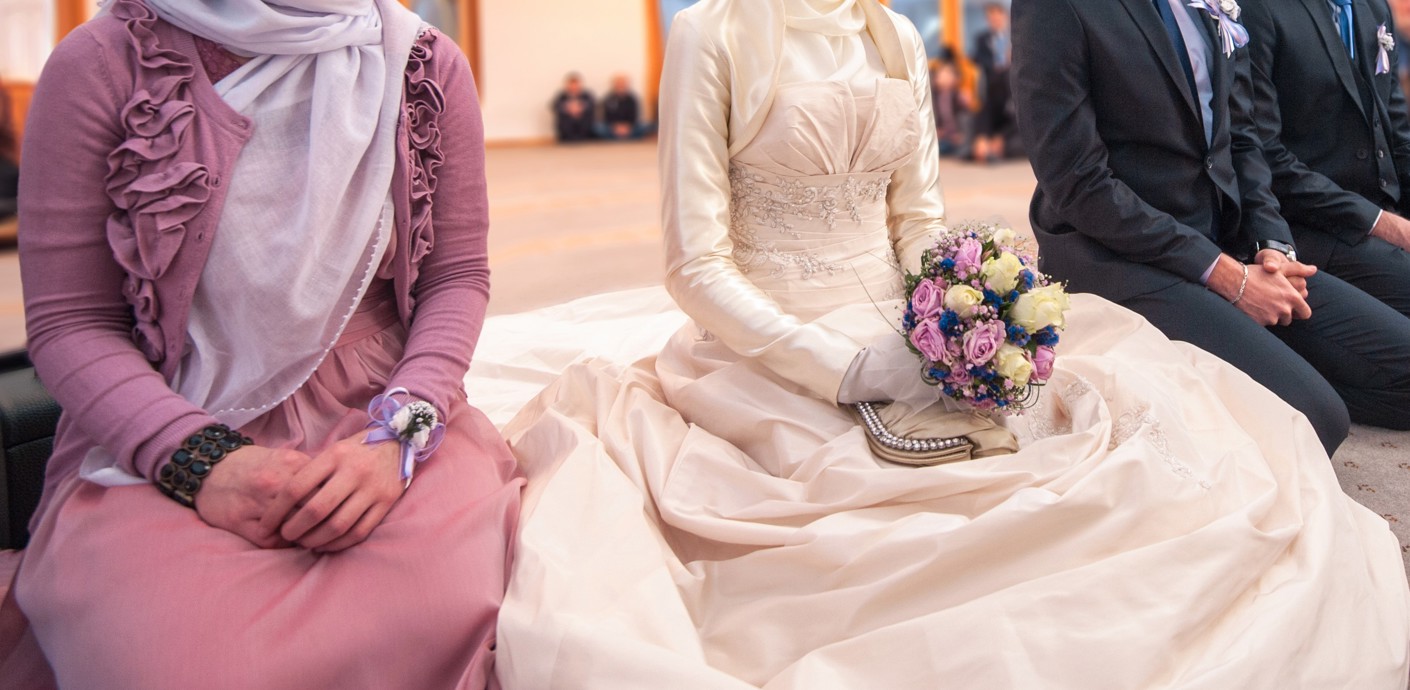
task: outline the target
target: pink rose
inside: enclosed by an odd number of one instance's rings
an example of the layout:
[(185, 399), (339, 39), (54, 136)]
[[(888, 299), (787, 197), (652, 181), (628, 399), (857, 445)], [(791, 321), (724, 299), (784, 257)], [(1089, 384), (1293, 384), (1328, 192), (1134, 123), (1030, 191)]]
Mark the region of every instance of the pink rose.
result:
[(973, 378), (968, 369), (961, 366), (957, 366), (951, 370), (950, 374), (947, 378), (948, 382), (958, 387), (968, 386), (972, 382)]
[(1043, 346), (1039, 346), (1036, 350), (1032, 357), (1034, 368), (1033, 379), (1038, 382), (1045, 382), (1052, 376), (1055, 359), (1055, 352), (1051, 347)]
[(915, 288), (911, 297), (911, 307), (917, 319), (924, 320), (937, 316), (943, 308), (943, 294), (931, 279), (922, 279)]
[(972, 275), (978, 272), (982, 263), (982, 245), (977, 240), (970, 238), (960, 243), (955, 256), (956, 271), (960, 276)]
[(928, 361), (935, 362), (939, 361), (946, 348), (945, 337), (938, 327), (937, 321), (933, 319), (928, 319), (919, 323), (913, 330), (910, 335), (911, 342)]
[(964, 354), (971, 366), (983, 366), (991, 360), (1005, 341), (1006, 334), (1003, 324), (998, 321), (987, 321), (977, 325), (965, 334), (963, 342), (964, 346)]

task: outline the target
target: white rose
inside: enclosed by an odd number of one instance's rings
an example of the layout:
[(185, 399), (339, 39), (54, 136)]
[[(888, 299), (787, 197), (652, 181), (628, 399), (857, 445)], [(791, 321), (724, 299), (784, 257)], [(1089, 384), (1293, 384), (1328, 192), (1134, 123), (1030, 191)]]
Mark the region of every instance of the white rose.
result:
[(1010, 246), (1015, 238), (1015, 233), (1011, 228), (1001, 227), (994, 231), (992, 238), (993, 242), (999, 246)]
[(995, 371), (1001, 376), (1009, 380), (1014, 386), (1021, 387), (1028, 385), (1033, 372), (1033, 364), (1024, 350), (1010, 344), (1004, 344), (994, 358)]
[(391, 426), (392, 430), (399, 434), (405, 433), (412, 421), (412, 410), (410, 405), (404, 405), (396, 412), (391, 421)]
[(413, 435), (411, 439), (411, 443), (414, 448), (418, 450), (422, 450), (425, 449), (429, 441), (431, 429), (427, 428), (422, 428)]
[(1235, 0), (1219, 0), (1219, 8), (1224, 14), (1228, 15), (1230, 19), (1237, 21), (1241, 13), (1241, 9)]
[(1023, 268), (1022, 262), (1014, 255), (1008, 252), (1003, 252), (999, 257), (985, 261), (982, 268), (982, 274), (986, 287), (1000, 295), (1006, 294), (1015, 288), (1018, 282), (1018, 277)]
[(983, 294), (968, 285), (954, 285), (947, 290), (944, 300), (945, 307), (957, 313), (960, 317), (965, 318), (972, 316), (976, 309), (984, 300)]
[(1012, 307), (1010, 314), (1013, 323), (1023, 328), (1031, 334), (1050, 326), (1054, 326), (1059, 329), (1065, 327), (1065, 313), (1070, 307), (1070, 298), (1060, 285), (1050, 285), (1045, 287), (1035, 289), (1021, 295)]

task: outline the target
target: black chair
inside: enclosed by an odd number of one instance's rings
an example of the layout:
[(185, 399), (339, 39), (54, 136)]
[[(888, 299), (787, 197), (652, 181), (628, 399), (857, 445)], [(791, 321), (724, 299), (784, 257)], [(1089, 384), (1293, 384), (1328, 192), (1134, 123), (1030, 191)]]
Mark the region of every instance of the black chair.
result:
[(53, 447), (53, 439), (60, 412), (59, 407), (39, 381), (25, 352), (0, 355), (0, 549), (20, 549), (29, 542), (28, 523), (38, 504), (43, 487), (45, 468)]

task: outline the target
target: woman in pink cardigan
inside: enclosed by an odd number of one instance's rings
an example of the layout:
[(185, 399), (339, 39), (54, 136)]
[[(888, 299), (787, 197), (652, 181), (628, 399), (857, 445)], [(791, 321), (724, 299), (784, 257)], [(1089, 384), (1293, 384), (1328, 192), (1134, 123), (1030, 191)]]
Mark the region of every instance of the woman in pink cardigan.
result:
[(485, 687), (491, 677), (495, 626), (522, 487), (514, 462), (491, 423), (467, 403), (462, 385), (488, 300), (487, 209), (481, 120), (469, 67), (456, 47), (393, 0), (225, 0), (115, 0), (57, 47), (36, 90), (27, 133), (21, 197), (21, 259), (31, 353), (41, 377), (64, 408), (42, 502), (14, 590), (59, 684), (66, 688), (392, 688)]

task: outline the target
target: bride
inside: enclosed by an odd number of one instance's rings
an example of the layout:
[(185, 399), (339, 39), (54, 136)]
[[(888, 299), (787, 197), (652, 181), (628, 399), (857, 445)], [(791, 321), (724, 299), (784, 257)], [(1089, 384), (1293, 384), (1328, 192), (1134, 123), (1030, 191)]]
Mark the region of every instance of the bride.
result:
[(507, 688), (1147, 688), (1405, 688), (1409, 639), (1406, 573), (1385, 521), (1344, 496), (1313, 430), (1302, 416), (1238, 371), (1194, 347), (1170, 341), (1136, 315), (1092, 296), (1076, 295), (1053, 378), (1028, 415), (1003, 422), (1020, 442), (1016, 453), (921, 469), (886, 464), (869, 452), (865, 431), (837, 401), (868, 398), (879, 380), (891, 399), (917, 396), (907, 377), (887, 377), (887, 344), (898, 339), (876, 303), (901, 293), (899, 265), (913, 269), (945, 225), (923, 45), (914, 27), (873, 0), (704, 0), (675, 18), (663, 80), (661, 166), (671, 294), (692, 321), (658, 356), (625, 368), (593, 361), (572, 367), (511, 423), (505, 432), (530, 478), (514, 577), (500, 618), (498, 675)]

